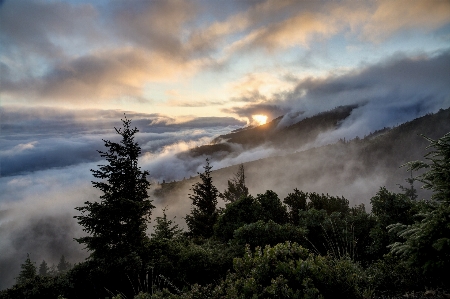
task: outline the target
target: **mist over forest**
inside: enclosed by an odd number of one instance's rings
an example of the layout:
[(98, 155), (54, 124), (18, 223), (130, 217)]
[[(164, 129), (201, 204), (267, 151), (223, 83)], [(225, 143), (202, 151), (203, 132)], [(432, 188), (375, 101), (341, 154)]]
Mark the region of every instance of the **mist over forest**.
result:
[[(127, 113), (127, 117), (133, 119), (133, 125), (142, 126), (136, 138), (143, 150), (139, 166), (150, 171), (151, 187), (149, 191), (155, 207), (152, 218), (162, 215), (162, 209), (167, 208), (167, 217), (176, 217), (175, 222), (186, 229), (184, 218), (192, 207), (188, 196), (192, 187), (199, 179), (196, 172), (201, 172), (206, 156), (211, 159), (213, 182), (220, 191), (225, 190), (227, 182), (237, 170), (236, 165), (244, 163), (246, 175), (246, 183), (251, 194), (255, 195), (273, 189), (282, 199), (296, 188), (306, 192), (326, 193), (347, 198), (351, 206), (363, 203), (370, 209), (369, 200), (382, 185), (395, 192), (399, 191), (398, 183), (404, 185), (410, 174), (401, 165), (424, 156), (427, 142), (420, 134), (433, 138), (438, 138), (450, 130), (450, 109), (436, 111), (391, 128), (387, 126), (364, 136), (351, 135), (347, 138), (336, 139), (354, 114), (360, 112), (359, 105), (338, 107), (303, 119), (294, 125), (280, 128), (281, 117), (259, 127), (240, 129), (243, 125), (229, 119), (204, 120), (183, 124), (166, 124)], [(97, 120), (89, 120), (89, 113), (83, 118), (57, 117), (56, 111), (52, 118), (33, 120), (34, 128), (43, 134), (37, 142), (21, 143), (31, 137), (24, 135), (22, 140), (10, 139), (9, 143), (20, 143), (10, 150), (1, 153), (13, 157), (21, 155), (20, 160), (29, 167), (26, 172), (20, 170), (20, 164), (13, 165), (10, 161), (1, 165), (5, 174), (0, 180), (3, 192), (0, 219), (1, 230), (2, 270), (2, 289), (11, 285), (27, 252), (34, 261), (46, 260), (50, 264), (56, 264), (62, 254), (73, 263), (81, 261), (87, 257), (87, 252), (72, 239), (83, 235), (81, 228), (73, 218), (76, 206), (99, 197), (98, 190), (92, 188), (90, 170), (103, 162), (94, 150), (102, 150), (102, 138), (116, 140), (111, 127), (117, 124), (112, 118), (121, 116), (119, 112), (110, 112), (110, 118), (99, 125)], [(19, 120), (22, 126), (31, 120), (16, 110), (15, 126), (6, 127), (5, 132), (17, 130)], [(59, 133), (47, 129), (64, 130), (65, 138), (57, 137)], [(54, 154), (47, 153), (51, 142)], [(419, 196), (429, 196), (424, 191), (419, 191)], [(63, 124), (74, 132), (63, 129)], [(41, 161), (44, 156), (52, 161)], [(324, 144), (323, 140), (334, 140)]]

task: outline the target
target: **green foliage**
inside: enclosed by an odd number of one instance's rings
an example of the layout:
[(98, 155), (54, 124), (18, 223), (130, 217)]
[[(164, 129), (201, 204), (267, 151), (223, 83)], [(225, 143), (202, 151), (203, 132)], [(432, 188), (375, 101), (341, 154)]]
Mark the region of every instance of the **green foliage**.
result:
[(234, 231), (243, 225), (258, 221), (260, 207), (256, 199), (249, 195), (227, 205), (219, 217), (215, 226), (214, 227), (215, 236), (222, 240), (226, 242), (227, 241), (233, 238)]
[(437, 140), (425, 137), (430, 143), (426, 149), (433, 149), (425, 155), (425, 159), (428, 160), (428, 163), (421, 161), (415, 161), (407, 163), (409, 170), (415, 170), (426, 169), (427, 171), (415, 178), (424, 184), (423, 188), (428, 189), (433, 191), (432, 199), (439, 201), (444, 201), (450, 204), (450, 132)]
[(371, 264), (366, 271), (370, 288), (378, 295), (391, 296), (397, 296), (409, 291), (414, 290), (421, 286), (424, 286), (428, 279), (416, 268), (411, 267), (407, 263), (401, 260), (397, 257), (391, 254), (386, 254), (380, 259)]
[(21, 266), (21, 270), (18, 277), (16, 279), (17, 283), (20, 284), (24, 284), (29, 281), (34, 279), (36, 276), (36, 267), (33, 262), (32, 263), (29, 254), (27, 254), (27, 258), (23, 264)]
[(320, 195), (313, 192), (308, 194), (309, 201), (307, 204), (307, 209), (325, 210), (329, 214), (335, 212), (339, 212), (344, 214), (348, 213), (349, 209), (349, 204), (348, 200), (343, 197), (337, 197), (331, 196), (327, 194), (326, 195), (322, 194)]
[(0, 298), (5, 299), (30, 298), (59, 298), (59, 296), (67, 297), (71, 290), (73, 290), (73, 285), (69, 279), (66, 275), (58, 275), (53, 277), (49, 276), (34, 276), (34, 277), (21, 282), (6, 290), (0, 291)]
[(308, 250), (295, 243), (287, 242), (283, 244), (278, 244), (273, 247), (267, 245), (264, 249), (256, 248), (254, 253), (248, 248), (243, 258), (235, 259), (233, 265), (234, 272), (229, 274), (226, 279), (214, 291), (210, 298), (357, 298), (361, 297), (361, 288), (366, 281), (361, 268), (349, 260), (338, 260), (325, 257), (316, 256), (308, 252)]
[(404, 221), (389, 226), (390, 232), (395, 234), (402, 239), (396, 242), (391, 245), (391, 252), (395, 254), (399, 254), (408, 264), (419, 268), (425, 274), (431, 275), (435, 276), (437, 280), (446, 284), (450, 283), (449, 278), (442, 280), (444, 277), (448, 277), (447, 272), (450, 265), (450, 133), (448, 133), (436, 141), (426, 137), (430, 144), (427, 148), (432, 148), (432, 150), (424, 156), (429, 163), (418, 161), (409, 163), (409, 169), (413, 170), (426, 169), (424, 173), (418, 176), (418, 180), (425, 184), (424, 188), (433, 190), (432, 201), (426, 204), (419, 205), (421, 212), (417, 215), (416, 220), (412, 225)]
[(399, 188), (403, 191), (405, 196), (406, 196), (412, 200), (416, 200), (418, 196), (417, 191), (414, 186), (414, 181), (417, 180), (413, 177), (412, 173), (412, 169), (410, 169), (411, 174), (410, 178), (405, 179), (405, 180), (409, 185), (409, 187), (405, 187), (399, 184), (398, 183)]
[(253, 249), (257, 246), (274, 245), (288, 241), (303, 243), (306, 232), (305, 229), (289, 224), (278, 224), (271, 220), (267, 222), (260, 220), (254, 223), (244, 225), (234, 232), (234, 241), (242, 245), (249, 244)]
[(134, 263), (133, 267), (137, 265), (134, 261), (140, 258), (143, 249), (148, 239), (146, 235), (147, 223), (154, 207), (149, 199), (147, 191), (150, 185), (146, 178), (149, 173), (138, 168), (138, 157), (141, 152), (139, 145), (134, 140), (134, 135), (138, 132), (138, 128), (130, 129), (131, 120), (126, 118), (122, 120), (123, 128), (115, 129), (122, 138), (120, 143), (104, 140), (107, 152), (98, 151), (107, 161), (108, 165), (99, 165), (99, 170), (91, 170), (94, 176), (102, 181), (93, 182), (93, 186), (104, 193), (100, 196), (100, 202), (85, 202), (85, 206), (75, 208), (83, 214), (75, 217), (84, 228), (83, 230), (91, 235), (75, 239), (80, 243), (84, 244), (91, 253), (91, 258), (103, 260), (108, 264), (113, 262), (117, 264), (120, 260), (126, 263)]
[(62, 255), (59, 262), (57, 266), (58, 272), (59, 273), (64, 273), (68, 271), (72, 266), (69, 262), (66, 261), (64, 255)]
[(208, 238), (212, 236), (214, 231), (213, 227), (217, 220), (218, 214), (217, 207), (216, 209), (217, 204), (218, 190), (213, 184), (211, 173), (212, 166), (209, 163), (209, 159), (206, 159), (206, 164), (204, 168), (205, 169), (204, 173), (199, 173), (201, 181), (193, 185), (192, 189), (193, 193), (189, 197), (192, 201), (191, 215), (186, 215), (185, 219), (191, 236)]
[(388, 227), (391, 233), (394, 233), (404, 240), (393, 243), (390, 247), (392, 253), (398, 254), (411, 265), (420, 268), (424, 274), (435, 275), (438, 279), (446, 276), (448, 268), (450, 267), (450, 206), (447, 204), (438, 204), (434, 206), (432, 211), (424, 212), (418, 215), (423, 219), (410, 225), (399, 224), (394, 224)]
[(139, 129), (131, 127), (131, 121), (125, 117), (122, 121), (123, 127), (115, 130), (120, 137), (119, 143), (103, 139), (107, 152), (98, 151), (107, 162), (106, 166), (101, 164), (97, 170), (90, 170), (99, 181), (92, 182), (93, 186), (101, 191), (100, 201), (92, 202), (87, 201), (84, 206), (75, 208), (82, 214), (74, 217), (88, 235), (74, 240), (85, 245), (90, 254), (88, 268), (84, 268), (84, 275), (91, 277), (92, 281), (99, 284), (102, 290), (120, 287), (122, 292), (128, 295), (138, 288), (145, 275), (145, 266), (148, 261), (145, 253), (149, 238), (147, 234), (147, 225), (150, 220), (151, 212), (154, 207), (147, 191), (150, 185), (147, 179), (148, 171), (142, 171), (138, 165), (138, 158), (142, 150), (134, 138)]
[(177, 291), (196, 283), (207, 284), (222, 279), (226, 274), (227, 270), (231, 268), (233, 259), (235, 257), (242, 254), (242, 246), (230, 246), (210, 239), (203, 242), (189, 240), (188, 239), (152, 239), (149, 245), (149, 256), (151, 260), (149, 266), (149, 270), (155, 282), (154, 290), (167, 288), (171, 291), (177, 293)]
[(283, 224), (288, 222), (288, 215), (286, 207), (282, 203), (277, 194), (274, 191), (268, 190), (263, 194), (258, 194), (256, 199), (260, 207), (259, 211), (258, 220), (261, 220), (265, 222), (271, 220), (279, 224)]
[(227, 241), (233, 238), (234, 231), (245, 225), (260, 221), (264, 223), (270, 221), (281, 224), (284, 224), (288, 222), (288, 216), (286, 208), (281, 202), (276, 193), (270, 190), (263, 194), (260, 194), (255, 198), (249, 195), (227, 205), (225, 209), (220, 216), (214, 228), (216, 236), (222, 240)]
[(175, 238), (180, 237), (182, 233), (182, 229), (177, 225), (179, 224), (175, 224), (173, 220), (168, 220), (167, 217), (166, 212), (167, 208), (163, 208), (163, 217), (156, 217), (156, 224), (154, 227), (154, 232), (150, 235), (154, 239), (170, 239), (168, 240)]
[(397, 223), (411, 224), (413, 221), (413, 216), (416, 212), (416, 203), (412, 201), (403, 194), (398, 194), (390, 192), (383, 186), (372, 199), (371, 197), (372, 213), (376, 220), (376, 224), (370, 232), (370, 235), (373, 241), (370, 250), (371, 254), (376, 258), (380, 258), (384, 254), (389, 253), (388, 245), (400, 240), (396, 233), (388, 230), (387, 226)]
[(295, 225), (298, 225), (300, 220), (299, 213), (300, 210), (306, 210), (307, 204), (308, 193), (306, 193), (297, 189), (294, 189), (294, 193), (289, 193), (288, 196), (282, 201), (288, 206), (289, 210), (289, 222)]
[(318, 254), (325, 255), (329, 255), (338, 258), (348, 257), (354, 260), (366, 264), (370, 261), (366, 250), (370, 245), (372, 240), (369, 236), (369, 232), (375, 226), (375, 219), (369, 214), (365, 212), (364, 204), (356, 207), (351, 208), (347, 214), (343, 214), (339, 212), (334, 212), (329, 215), (325, 210), (317, 210), (313, 208), (305, 211), (300, 209), (299, 214), (300, 219), (299, 226), (307, 230), (305, 237), (306, 241), (305, 246), (312, 251)]
[(224, 191), (224, 193), (219, 194), (219, 197), (228, 202), (234, 202), (238, 200), (243, 197), (245, 197), (249, 195), (248, 189), (245, 184), (245, 178), (244, 167), (242, 163), (239, 167), (238, 171), (235, 175), (233, 179), (229, 180), (228, 181), (228, 186), (227, 190)]
[(47, 263), (43, 260), (39, 267), (39, 276), (40, 276), (44, 277), (49, 275), (50, 268), (49, 268)]
[(372, 239), (370, 236), (370, 231), (374, 228), (376, 224), (376, 220), (374, 216), (370, 213), (366, 213), (364, 204), (359, 205), (351, 208), (349, 215), (345, 219), (345, 227), (344, 229), (347, 234), (346, 241), (353, 243), (353, 259), (360, 262), (364, 265), (369, 265), (372, 261), (372, 257), (370, 251), (370, 247), (372, 244)]

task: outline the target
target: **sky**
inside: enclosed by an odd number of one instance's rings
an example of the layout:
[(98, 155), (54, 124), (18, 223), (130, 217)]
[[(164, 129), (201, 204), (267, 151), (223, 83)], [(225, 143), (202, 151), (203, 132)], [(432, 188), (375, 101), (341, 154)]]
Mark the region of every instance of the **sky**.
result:
[(271, 1), (120, 1), (58, 1), (2, 0), (0, 6), (0, 34), (1, 100), (2, 106), (16, 105), (24, 108), (41, 106), (68, 109), (105, 109), (133, 111), (174, 117), (179, 120), (200, 117), (232, 117), (249, 122), (255, 121), (251, 115), (266, 114), (270, 119), (284, 114), (287, 109), (278, 102), (285, 100), (284, 96), (305, 81), (321, 80), (361, 70), (369, 65), (382, 63), (402, 55), (413, 58), (436, 55), (449, 48), (450, 34), (450, 3), (446, 1), (386, 1)]
[[(138, 1), (108, 0), (90, 1), (0, 0), (0, 253), (0, 268), (9, 270), (0, 275), (0, 289), (12, 284), (14, 275), (29, 251), (36, 262), (46, 259), (51, 265), (64, 253), (72, 262), (87, 256), (71, 239), (83, 233), (73, 218), (74, 208), (100, 195), (91, 186), (92, 174), (88, 171), (102, 162), (96, 150), (103, 150), (103, 139), (115, 140), (114, 126), (119, 126), (124, 113), (140, 131), (136, 138), (143, 150), (141, 166), (150, 172), (154, 180), (179, 180), (202, 170), (202, 159), (183, 161), (181, 151), (211, 142), (217, 136), (248, 125), (256, 125), (283, 115), (280, 126), (286, 126), (309, 116), (343, 105), (359, 105), (336, 131), (321, 137), (314, 145), (331, 143), (343, 137), (350, 139), (389, 126), (394, 126), (415, 118), (450, 106), (450, 1), (441, 0), (301, 1), (279, 0), (244, 0)], [(277, 154), (277, 150), (261, 148), (212, 164), (217, 168)]]

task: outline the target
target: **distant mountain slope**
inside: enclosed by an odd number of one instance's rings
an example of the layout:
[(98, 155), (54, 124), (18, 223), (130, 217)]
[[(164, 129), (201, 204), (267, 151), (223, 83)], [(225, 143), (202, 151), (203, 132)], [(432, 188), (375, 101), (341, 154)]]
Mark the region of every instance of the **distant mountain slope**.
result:
[(219, 136), (213, 140), (212, 144), (208, 145), (204, 145), (193, 149), (183, 155), (187, 156), (190, 155), (194, 157), (204, 155), (212, 156), (213, 155), (223, 156), (233, 151), (233, 147), (229, 144), (237, 144), (241, 146), (245, 149), (253, 148), (264, 144), (264, 145), (288, 148), (299, 148), (304, 145), (315, 140), (319, 134), (336, 129), (339, 123), (346, 119), (357, 106), (353, 105), (351, 106), (340, 106), (332, 110), (320, 113), (311, 117), (306, 118), (290, 126), (281, 128), (278, 126), (282, 118), (281, 116), (264, 125), (240, 130)]
[[(247, 183), (251, 194), (261, 193), (268, 189), (272, 189), (282, 197), (286, 195), (295, 188), (304, 190), (343, 196), (349, 199), (353, 203), (368, 203), (370, 199), (382, 185), (394, 191), (401, 192), (396, 184), (405, 184), (405, 180), (410, 174), (400, 166), (409, 161), (422, 159), (427, 151), (426, 147), (429, 143), (420, 134), (434, 139), (438, 139), (450, 130), (450, 109), (442, 110), (438, 112), (421, 117), (391, 129), (385, 129), (370, 135), (362, 139), (357, 138), (346, 142), (342, 141), (337, 143), (282, 156), (272, 157), (244, 163), (247, 179)], [(198, 178), (193, 178), (182, 182), (172, 183), (159, 189), (156, 195), (162, 200), (179, 201), (188, 201), (189, 189)], [(213, 171), (214, 182), (221, 192), (225, 189), (227, 180), (236, 172), (237, 165)], [(417, 182), (416, 189), (421, 188)]]

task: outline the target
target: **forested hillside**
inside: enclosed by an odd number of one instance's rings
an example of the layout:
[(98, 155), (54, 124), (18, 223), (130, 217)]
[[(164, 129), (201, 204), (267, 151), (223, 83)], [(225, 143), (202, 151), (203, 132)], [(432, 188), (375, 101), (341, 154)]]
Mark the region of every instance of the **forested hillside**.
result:
[(212, 141), (212, 144), (200, 146), (191, 150), (187, 154), (195, 157), (202, 155), (213, 155), (219, 153), (222, 157), (224, 152), (233, 154), (234, 147), (231, 144), (241, 145), (243, 149), (248, 150), (262, 145), (295, 149), (314, 141), (321, 133), (325, 133), (336, 129), (339, 123), (346, 119), (357, 106), (341, 106), (332, 110), (324, 112), (318, 114), (304, 119), (294, 124), (287, 126), (282, 126), (280, 123), (283, 117), (281, 116), (261, 126), (246, 128), (227, 134), (219, 136)]
[[(327, 193), (346, 196), (352, 204), (364, 203), (370, 207), (369, 200), (380, 186), (385, 186), (390, 190), (399, 191), (398, 184), (404, 184), (410, 173), (400, 166), (409, 161), (421, 159), (426, 153), (427, 140), (420, 135), (436, 139), (450, 131), (450, 109), (445, 109), (433, 114), (429, 114), (393, 128), (386, 128), (364, 137), (351, 140), (341, 140), (337, 143), (282, 155), (244, 163), (247, 176), (247, 185), (252, 192), (256, 193), (271, 189), (284, 196), (296, 188), (306, 191)], [(155, 191), (157, 196), (171, 203), (181, 202), (197, 178), (191, 178), (183, 181), (161, 185)], [(213, 170), (212, 175), (216, 180), (219, 190), (226, 188), (226, 179), (232, 176), (235, 171), (236, 166)], [(205, 146), (204, 148), (213, 149), (213, 147)], [(216, 152), (212, 151), (208, 155), (212, 155)], [(301, 122), (294, 126), (300, 126)]]
[[(447, 298), (450, 293), (447, 271), (450, 263), (450, 112), (449, 108), (391, 129), (385, 129), (360, 139), (347, 140), (282, 156), (272, 157), (214, 171), (213, 163), (207, 158), (199, 177), (160, 185), (152, 197), (149, 193), (148, 172), (140, 169), (138, 162), (141, 149), (133, 136), (138, 132), (125, 117), (122, 128), (116, 130), (122, 139), (120, 143), (105, 141), (106, 151), (98, 151), (107, 161), (97, 170), (92, 170), (94, 178), (93, 187), (99, 190), (100, 200), (88, 201), (74, 211), (74, 217), (87, 234), (73, 241), (84, 245), (90, 254), (86, 261), (72, 265), (62, 257), (57, 269), (49, 269), (44, 260), (38, 269), (30, 254), (23, 263), (14, 286), (0, 292), (0, 298), (270, 298), (391, 298), (405, 296), (412, 298)], [(181, 202), (175, 198), (182, 195), (190, 210), (184, 216), (187, 226), (179, 226), (167, 213)], [(154, 217), (154, 201), (167, 202), (161, 217)], [(422, 194), (418, 188), (423, 185), (428, 192)], [(154, 227), (151, 232), (147, 229), (150, 224)], [(407, 161), (414, 161), (401, 168)]]

